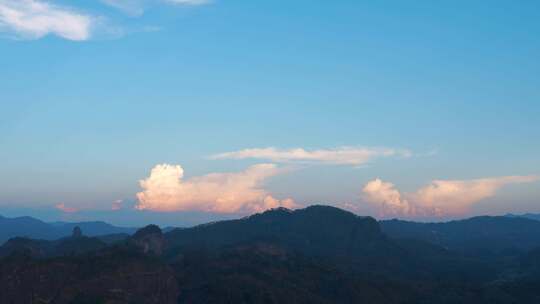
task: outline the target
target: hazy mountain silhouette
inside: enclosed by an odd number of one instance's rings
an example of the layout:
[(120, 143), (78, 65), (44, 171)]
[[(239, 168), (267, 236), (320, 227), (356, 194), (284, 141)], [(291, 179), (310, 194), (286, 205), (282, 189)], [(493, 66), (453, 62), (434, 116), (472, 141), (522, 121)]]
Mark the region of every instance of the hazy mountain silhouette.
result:
[(111, 234), (131, 234), (135, 232), (136, 228), (117, 227), (104, 222), (97, 221), (93, 222), (87, 222), (73, 223), (61, 222), (47, 223), (31, 217), (26, 217), (8, 218), (0, 216), (0, 245), (12, 237), (24, 237), (36, 239), (53, 240), (71, 235), (73, 228), (77, 226), (81, 228), (87, 236), (95, 236)]
[(389, 237), (423, 240), (451, 250), (469, 254), (482, 254), (482, 255), (511, 253), (515, 251), (521, 252), (530, 250), (540, 245), (540, 221), (519, 217), (497, 216), (483, 216), (462, 220), (453, 221), (442, 223), (421, 223), (397, 220), (380, 221), (381, 228)]
[(75, 226), (72, 230), (72, 235), (55, 240), (32, 239), (24, 237), (17, 237), (9, 239), (4, 245), (0, 247), (0, 257), (12, 255), (22, 255), (37, 258), (47, 258), (63, 256), (71, 256), (85, 254), (98, 251), (112, 244), (120, 242), (129, 238), (129, 234), (117, 234), (105, 235), (94, 237), (89, 237), (84, 235), (82, 230), (79, 226)]
[(504, 216), (511, 217), (515, 217), (526, 218), (535, 220), (540, 221), (540, 214), (530, 213), (527, 213), (519, 215), (512, 214), (508, 214)]

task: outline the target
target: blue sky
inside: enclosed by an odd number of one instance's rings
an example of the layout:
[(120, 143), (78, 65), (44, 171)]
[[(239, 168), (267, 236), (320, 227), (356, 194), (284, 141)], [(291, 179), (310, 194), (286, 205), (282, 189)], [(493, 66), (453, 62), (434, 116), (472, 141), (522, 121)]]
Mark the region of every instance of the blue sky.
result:
[[(378, 217), (445, 218), (512, 212), (540, 212), (540, 139), (540, 4), (536, 1), (447, 2), (419, 1), (272, 1), (262, 2), (215, 0), (208, 2), (176, 3), (165, 0), (116, 0), (124, 9), (99, 1), (0, 0), (0, 214), (32, 213), (49, 218), (106, 217), (112, 221), (174, 221), (174, 214), (185, 217), (190, 211), (225, 216), (255, 212), (267, 206), (304, 206), (316, 203), (331, 204)], [(362, 161), (337, 161), (336, 157), (351, 152), (362, 154)], [(120, 199), (122, 214), (115, 217), (111, 205)], [(171, 164), (155, 175), (149, 173), (157, 164)], [(252, 173), (242, 173), (259, 164), (273, 165)], [(217, 159), (214, 155), (261, 148)], [(155, 181), (145, 189), (138, 182), (144, 179)], [(235, 196), (233, 205), (217, 204)], [(56, 210), (60, 204), (69, 209)]]

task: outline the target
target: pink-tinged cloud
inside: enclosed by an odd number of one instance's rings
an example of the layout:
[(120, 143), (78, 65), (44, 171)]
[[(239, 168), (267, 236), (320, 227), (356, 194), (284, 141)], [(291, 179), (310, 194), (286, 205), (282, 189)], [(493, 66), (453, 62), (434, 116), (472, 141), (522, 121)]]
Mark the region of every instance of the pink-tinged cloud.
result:
[(376, 205), (379, 209), (381, 216), (394, 216), (398, 215), (407, 216), (454, 216), (466, 214), (475, 203), (494, 196), (499, 189), (504, 186), (510, 184), (529, 183), (539, 180), (539, 176), (505, 176), (503, 177), (498, 177), (469, 180), (436, 180), (412, 193), (401, 194), (392, 183), (383, 182), (379, 178), (369, 182), (363, 188), (362, 195), (364, 200)]
[(333, 165), (346, 165), (359, 166), (367, 163), (373, 159), (379, 157), (385, 157), (396, 156), (407, 157), (411, 156), (411, 151), (401, 149), (381, 148), (349, 147), (341, 147), (332, 149), (306, 150), (302, 148), (298, 148), (286, 150), (282, 150), (271, 147), (269, 148), (256, 148), (218, 154), (211, 157), (213, 159), (258, 159), (269, 160), (274, 162), (285, 163), (295, 162), (324, 164)]
[(408, 201), (402, 197), (401, 193), (395, 188), (394, 184), (383, 181), (379, 179), (374, 180), (369, 182), (364, 186), (363, 190), (364, 199), (372, 203), (378, 204), (381, 210), (384, 210), (385, 215), (399, 215), (405, 213), (407, 214), (411, 212), (411, 208)]
[(55, 208), (65, 213), (75, 213), (79, 211), (79, 209), (73, 207), (69, 207), (67, 206), (63, 203), (60, 203), (55, 205)]
[(147, 210), (167, 212), (172, 211), (199, 211), (225, 213), (245, 213), (258, 212), (277, 207), (293, 208), (297, 206), (292, 199), (277, 200), (261, 187), (265, 180), (282, 172), (279, 168), (272, 164), (260, 164), (252, 166), (242, 172), (228, 173), (215, 173), (183, 180), (184, 171), (181, 166), (164, 164), (155, 166), (147, 179), (140, 181), (142, 192), (137, 193), (138, 203), (135, 207), (140, 210)]
[(123, 200), (118, 200), (114, 201), (111, 205), (111, 210), (116, 211), (117, 211), (122, 209)]

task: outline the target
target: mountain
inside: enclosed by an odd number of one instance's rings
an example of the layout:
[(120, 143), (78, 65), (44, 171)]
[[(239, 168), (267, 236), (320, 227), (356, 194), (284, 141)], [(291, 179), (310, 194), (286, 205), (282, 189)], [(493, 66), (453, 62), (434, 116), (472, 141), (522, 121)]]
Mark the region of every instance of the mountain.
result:
[(361, 217), (337, 208), (325, 206), (313, 206), (298, 210), (276, 209), (238, 220), (217, 222), (186, 229), (177, 229), (165, 234), (165, 248), (163, 256), (175, 271), (181, 290), (180, 303), (279, 303), (284, 302), (309, 303), (536, 303), (540, 293), (533, 290), (540, 285), (540, 277), (528, 276), (524, 262), (540, 266), (540, 255), (526, 252), (540, 246), (539, 222), (526, 219), (509, 219), (502, 217), (481, 217), (439, 224), (426, 224), (397, 221), (378, 222), (369, 217)]
[(443, 223), (421, 223), (398, 220), (381, 221), (380, 225), (383, 232), (393, 238), (422, 240), (450, 250), (472, 255), (485, 255), (510, 254), (527, 251), (540, 246), (540, 221), (519, 217), (497, 216), (482, 216), (463, 220), (452, 221)]
[(8, 218), (0, 216), (0, 244), (14, 237), (24, 237), (36, 239), (53, 240), (71, 235), (73, 228), (77, 226), (83, 230), (87, 236), (95, 236), (113, 234), (131, 234), (137, 229), (133, 228), (118, 227), (102, 222), (89, 222), (71, 223), (61, 222), (47, 223), (31, 217), (26, 217)]
[(96, 237), (92, 237), (84, 236), (81, 228), (77, 226), (73, 228), (72, 235), (68, 237), (64, 237), (57, 240), (51, 240), (33, 239), (22, 237), (11, 238), (0, 247), (0, 257), (19, 255), (27, 256), (41, 259), (55, 257), (80, 255), (99, 251), (108, 245), (117, 243), (127, 239), (130, 235), (121, 235), (115, 234)]
[(360, 217), (337, 208), (326, 206), (312, 206), (304, 209), (293, 211), (283, 208), (276, 209), (238, 220), (224, 221), (202, 225), (191, 228), (185, 228), (175, 229), (165, 234), (170, 247), (197, 246), (201, 247), (214, 248), (251, 240), (256, 238), (263, 239), (273, 239), (281, 241), (286, 245), (299, 250), (315, 254), (352, 255), (355, 251), (368, 250), (369, 246), (390, 246), (375, 220), (369, 217)]
[(250, 242), (261, 241), (278, 245), (289, 251), (312, 257), (330, 258), (336, 263), (350, 267), (361, 268), (365, 271), (382, 271), (381, 265), (385, 265), (384, 270), (390, 272), (415, 272), (417, 268), (416, 259), (396, 243), (391, 241), (382, 232), (376, 220), (370, 217), (362, 217), (334, 207), (326, 206), (311, 206), (306, 208), (293, 211), (283, 208), (274, 209), (242, 219), (216, 222), (189, 228), (176, 229), (164, 234), (167, 242), (166, 256), (173, 257), (187, 248), (196, 248), (210, 251), (228, 246)]
[(406, 282), (384, 277), (343, 270), (325, 259), (311, 257), (292, 251), (272, 242), (262, 241), (251, 241), (246, 243), (227, 246), (214, 251), (203, 250), (185, 251), (181, 258), (171, 264), (178, 282), (180, 292), (178, 303), (331, 303), (350, 303), (397, 304), (417, 297), (416, 291), (408, 286)]
[(518, 215), (512, 214), (508, 214), (504, 216), (511, 217), (518, 217), (531, 219), (540, 221), (540, 214), (528, 213), (524, 214)]
[[(8, 251), (7, 257), (0, 259), (0, 284), (6, 284), (3, 302), (31, 303), (25, 290), (32, 288), (35, 298), (58, 303), (130, 303), (136, 299), (138, 303), (282, 303), (286, 302), (307, 303), (363, 302), (378, 303), (400, 303), (400, 298), (411, 298), (415, 293), (402, 281), (384, 278), (372, 279), (377, 271), (388, 273), (383, 262), (392, 260), (401, 250), (380, 231), (378, 223), (372, 218), (358, 216), (333, 207), (317, 206), (295, 211), (276, 209), (239, 220), (218, 222), (186, 229), (176, 229), (164, 234), (157, 226), (151, 225), (139, 230), (126, 240), (110, 245), (97, 244), (97, 239), (80, 236), (78, 229), (71, 237), (53, 241), (34, 240), (17, 238), (7, 242), (1, 249)], [(345, 261), (355, 262), (354, 269), (361, 269), (355, 264), (361, 261), (373, 261), (371, 269), (361, 273), (346, 271)], [(78, 247), (88, 250), (59, 250), (80, 241)]]
[[(299, 210), (275, 209), (241, 219), (217, 222), (165, 232), (155, 225), (146, 226), (124, 239), (107, 244), (100, 238), (84, 236), (84, 230), (74, 229), (72, 236), (52, 241), (15, 238), (0, 247), (0, 282), (3, 286), (0, 303), (34, 303), (38, 301), (60, 303), (310, 303), (430, 304), (457, 303), (485, 304), (490, 303), (540, 303), (540, 242), (536, 241), (535, 221), (519, 218), (482, 217), (445, 223), (429, 224), (395, 221), (377, 221), (369, 217), (362, 217), (334, 207), (313, 206)], [(500, 236), (503, 244), (494, 244)]]
[(56, 239), (62, 236), (53, 226), (31, 217), (26, 217), (10, 218), (0, 217), (0, 244), (12, 237), (27, 236), (38, 239)]
[(540, 214), (537, 214), (527, 213), (522, 215), (521, 216), (521, 217), (528, 218), (528, 219), (532, 219), (540, 221)]
[(166, 264), (129, 248), (115, 245), (115, 246), (103, 248), (99, 252), (64, 256), (45, 259), (38, 259), (23, 255), (13, 255), (0, 260), (0, 283), (2, 287), (0, 294), (0, 303), (22, 303), (93, 304), (118, 303), (155, 303), (172, 304), (177, 303), (178, 291), (178, 285), (172, 269)]

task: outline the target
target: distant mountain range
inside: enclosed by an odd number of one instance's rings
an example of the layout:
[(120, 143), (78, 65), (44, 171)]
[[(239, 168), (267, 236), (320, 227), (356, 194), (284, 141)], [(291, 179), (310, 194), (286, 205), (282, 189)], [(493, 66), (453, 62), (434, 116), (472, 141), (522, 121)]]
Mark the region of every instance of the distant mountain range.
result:
[[(534, 214), (528, 213), (521, 215), (508, 214), (503, 217), (478, 217), (462, 220), (440, 223), (422, 223), (398, 220), (380, 221), (383, 231), (392, 237), (407, 238), (417, 238), (444, 246), (451, 246), (449, 238), (452, 238), (451, 234), (455, 229), (463, 231), (464, 237), (471, 238), (480, 231), (474, 229), (476, 225), (490, 224), (497, 227), (503, 228), (503, 232), (514, 223), (514, 227), (518, 229), (523, 226), (519, 225), (520, 221), (505, 220), (504, 218), (522, 218), (540, 221), (540, 214)], [(0, 245), (11, 238), (18, 237), (25, 237), (33, 239), (54, 240), (62, 238), (71, 235), (73, 228), (77, 226), (83, 230), (86, 236), (100, 236), (112, 234), (132, 234), (138, 229), (133, 227), (123, 227), (115, 226), (105, 222), (100, 221), (78, 222), (45, 222), (35, 218), (27, 216), (12, 218), (4, 217), (0, 215)], [(175, 227), (165, 227), (162, 232), (169, 232), (176, 229)], [(468, 234), (466, 226), (473, 230), (473, 234)], [(441, 236), (446, 230), (450, 234), (446, 236)], [(202, 224), (199, 228), (208, 225)], [(536, 234), (531, 232), (533, 238)], [(227, 224), (230, 221), (222, 221)], [(514, 239), (517, 244), (520, 241)], [(528, 247), (526, 243), (521, 245)], [(493, 237), (499, 237), (497, 234)], [(520, 243), (515, 245), (519, 247)], [(497, 230), (489, 230), (492, 232)], [(422, 233), (430, 232), (426, 234)]]
[(111, 234), (131, 234), (135, 232), (136, 228), (117, 227), (107, 223), (98, 221), (94, 222), (83, 222), (75, 223), (59, 222), (47, 223), (31, 217), (26, 217), (8, 218), (0, 216), (0, 245), (12, 237), (25, 237), (33, 239), (54, 240), (71, 235), (74, 227), (78, 226), (84, 231), (86, 236), (95, 236)]
[(540, 221), (540, 214), (527, 213), (525, 214), (520, 215), (510, 214), (505, 215), (508, 217), (518, 217), (531, 219)]
[(482, 216), (466, 219), (440, 223), (422, 223), (397, 220), (380, 221), (382, 231), (392, 238), (422, 240), (456, 252), (472, 255), (480, 254), (485, 255), (496, 255), (512, 251), (521, 252), (533, 249), (540, 245), (540, 221), (518, 216)]

